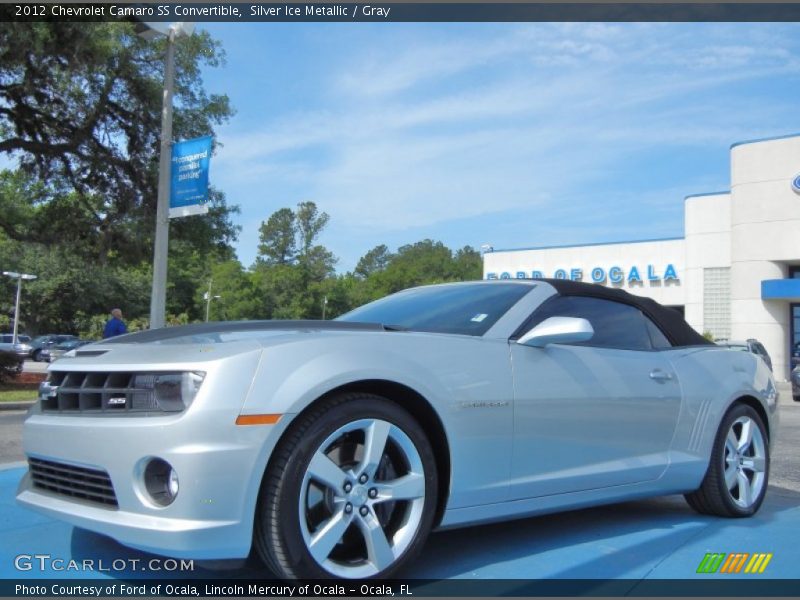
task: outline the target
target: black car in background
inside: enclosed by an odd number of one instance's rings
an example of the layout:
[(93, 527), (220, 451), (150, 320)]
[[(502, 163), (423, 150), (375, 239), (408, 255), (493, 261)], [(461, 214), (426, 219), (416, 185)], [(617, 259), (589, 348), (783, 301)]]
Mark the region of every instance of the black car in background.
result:
[(792, 387), (792, 393), (794, 401), (800, 402), (800, 366), (796, 366), (792, 371), (790, 376)]
[(46, 361), (47, 359), (42, 356), (42, 351), (45, 349), (49, 349), (61, 343), (78, 338), (76, 336), (68, 334), (47, 334), (45, 335), (36, 336), (31, 343), (32, 350), (31, 357), (34, 361)]

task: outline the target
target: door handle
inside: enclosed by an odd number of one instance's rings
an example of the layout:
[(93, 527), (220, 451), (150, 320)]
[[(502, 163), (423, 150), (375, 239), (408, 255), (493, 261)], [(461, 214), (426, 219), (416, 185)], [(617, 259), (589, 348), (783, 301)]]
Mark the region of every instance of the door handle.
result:
[(673, 377), (672, 373), (666, 372), (660, 369), (654, 369), (649, 374), (650, 378), (657, 381), (664, 381), (671, 380)]

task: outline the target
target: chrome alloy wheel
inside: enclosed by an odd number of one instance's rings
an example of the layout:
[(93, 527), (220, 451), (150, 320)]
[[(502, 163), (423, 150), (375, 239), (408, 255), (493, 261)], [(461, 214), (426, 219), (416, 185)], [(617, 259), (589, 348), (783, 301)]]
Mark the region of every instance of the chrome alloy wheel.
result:
[(736, 505), (742, 508), (749, 508), (760, 496), (765, 482), (766, 460), (765, 440), (758, 425), (749, 416), (742, 416), (735, 420), (730, 427), (725, 443), (724, 456), (723, 460), (725, 483), (731, 498)]
[(420, 454), (408, 435), (395, 425), (379, 419), (361, 419), (342, 426), (325, 439), (310, 459), (302, 482), (298, 510), (301, 532), (307, 549), (317, 564), (330, 574), (344, 578), (360, 578), (372, 576), (390, 567), (405, 551), (413, 540), (420, 526), (425, 500), (425, 472)]

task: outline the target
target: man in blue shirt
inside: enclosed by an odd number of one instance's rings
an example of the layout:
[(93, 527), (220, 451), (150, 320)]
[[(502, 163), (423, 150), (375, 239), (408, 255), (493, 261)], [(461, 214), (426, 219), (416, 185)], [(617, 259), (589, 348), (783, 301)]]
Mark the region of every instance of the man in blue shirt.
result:
[(103, 335), (104, 339), (127, 333), (127, 329), (125, 324), (122, 320), (122, 311), (118, 308), (111, 309), (111, 317), (107, 322), (104, 328)]

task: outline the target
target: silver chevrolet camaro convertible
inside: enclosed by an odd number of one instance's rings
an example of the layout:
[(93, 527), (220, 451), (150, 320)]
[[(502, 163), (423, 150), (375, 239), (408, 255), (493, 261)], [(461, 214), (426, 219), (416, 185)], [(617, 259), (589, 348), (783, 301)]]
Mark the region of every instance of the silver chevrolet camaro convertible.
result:
[(758, 356), (712, 345), (688, 326), (679, 313), (620, 290), (561, 280), (498, 281), (437, 285), (407, 290), (356, 309), (332, 322), (311, 321), (210, 323), (141, 332), (82, 347), (54, 363), (24, 428), (24, 448), (30, 465), (16, 497), (23, 505), (143, 550), (176, 557), (201, 559), (245, 557), (254, 549), (276, 576), (290, 578), (385, 578), (419, 553), (430, 531), (678, 492), (700, 513), (742, 518), (757, 512), (767, 490), (771, 448), (778, 424), (777, 393), (770, 370)]

